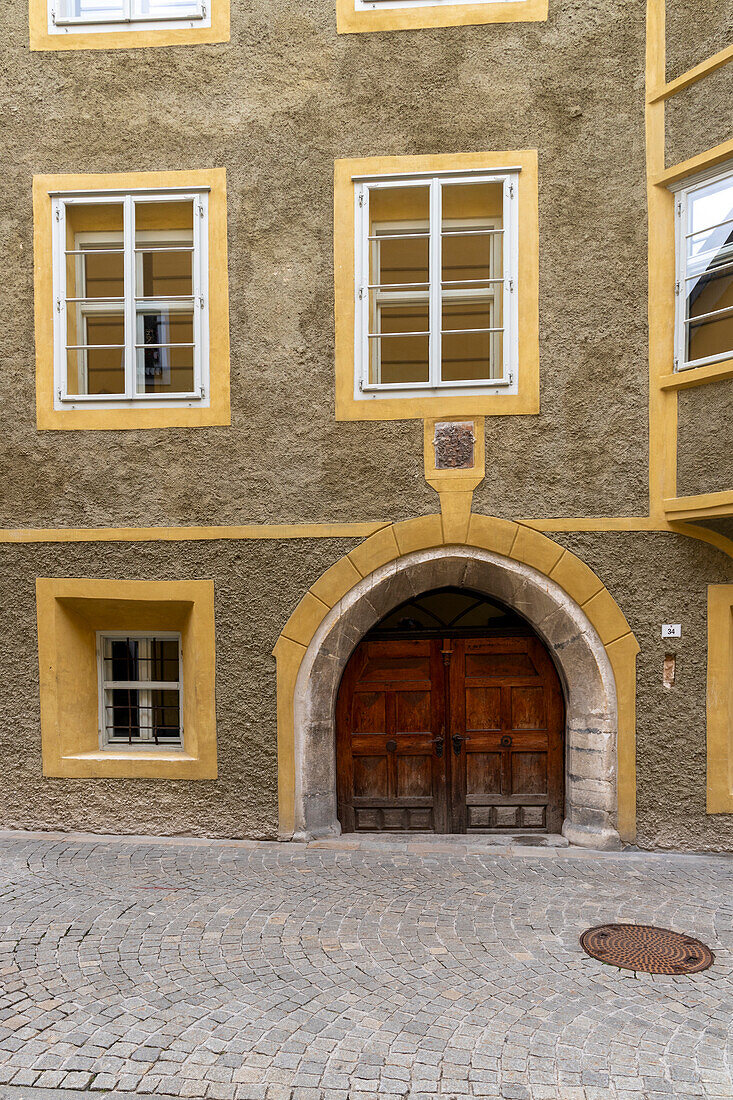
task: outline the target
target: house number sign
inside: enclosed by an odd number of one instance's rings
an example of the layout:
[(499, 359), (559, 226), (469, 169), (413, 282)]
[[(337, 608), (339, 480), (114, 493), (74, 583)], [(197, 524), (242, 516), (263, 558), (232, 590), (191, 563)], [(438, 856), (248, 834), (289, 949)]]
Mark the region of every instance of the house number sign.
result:
[(662, 624), (662, 638), (681, 638), (681, 624)]

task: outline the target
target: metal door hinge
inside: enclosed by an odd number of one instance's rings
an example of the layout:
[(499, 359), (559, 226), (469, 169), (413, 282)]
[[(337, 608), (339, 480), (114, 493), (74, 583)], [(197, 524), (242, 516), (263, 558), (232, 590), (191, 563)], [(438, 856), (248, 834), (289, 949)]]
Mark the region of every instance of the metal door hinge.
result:
[(678, 216), (681, 216), (682, 212), (682, 204), (681, 200), (677, 202), (676, 208), (676, 212)]
[(358, 293), (358, 297), (360, 301), (363, 300), (365, 295), (366, 289), (365, 287), (360, 287)]
[(514, 381), (514, 376), (513, 372), (510, 372), (508, 376), (510, 386), (511, 385), (512, 385)]
[(198, 297), (199, 303), (200, 308), (203, 309), (204, 308), (205, 300), (203, 295), (199, 295)]
[(61, 209), (60, 204), (56, 206), (55, 214), (56, 220), (59, 221), (61, 220)]
[(675, 294), (678, 295), (681, 293), (681, 284), (679, 280), (678, 280), (675, 285)]
[(359, 194), (358, 201), (358, 205), (361, 207), (365, 206), (364, 205), (364, 201), (365, 197), (363, 192), (362, 190)]
[(509, 292), (513, 292), (514, 288), (514, 282), (513, 278), (509, 278), (508, 282), (508, 286)]
[(508, 188), (508, 193), (510, 198), (514, 198), (514, 185), (513, 183), (509, 183)]
[(59, 313), (62, 311), (62, 302), (60, 298), (56, 298), (56, 308)]

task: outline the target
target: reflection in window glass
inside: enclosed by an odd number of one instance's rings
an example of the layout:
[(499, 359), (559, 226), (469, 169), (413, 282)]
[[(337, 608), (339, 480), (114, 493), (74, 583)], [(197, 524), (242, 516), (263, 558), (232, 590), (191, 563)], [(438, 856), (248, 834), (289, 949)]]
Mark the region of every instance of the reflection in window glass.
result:
[(684, 241), (680, 243), (684, 292), (684, 315), (682, 319), (681, 362), (685, 366), (713, 361), (733, 355), (733, 178), (726, 177), (692, 189), (685, 194), (686, 211)]

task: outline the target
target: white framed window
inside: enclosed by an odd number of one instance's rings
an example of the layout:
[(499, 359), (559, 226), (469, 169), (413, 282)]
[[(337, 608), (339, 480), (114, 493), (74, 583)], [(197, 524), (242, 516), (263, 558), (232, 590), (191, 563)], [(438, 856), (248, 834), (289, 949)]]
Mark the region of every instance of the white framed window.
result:
[(169, 28), (173, 26), (194, 27), (211, 25), (210, 8), (212, 0), (48, 0), (48, 29), (50, 34), (62, 34), (82, 31), (100, 33), (122, 30), (151, 30)]
[(518, 309), (517, 305), (518, 169), (510, 168), (498, 171), (355, 177), (355, 398), (363, 400), (431, 393), (464, 394), (517, 393)]
[(163, 191), (53, 193), (54, 408), (129, 406), (138, 407), (208, 405), (209, 379), (208, 248), (208, 190), (170, 189)]
[(676, 285), (675, 370), (684, 370), (733, 358), (733, 164), (675, 185), (676, 259)]
[(97, 633), (97, 656), (99, 687), (99, 726), (100, 748), (183, 748), (181, 634), (172, 632), (140, 633), (105, 631)]

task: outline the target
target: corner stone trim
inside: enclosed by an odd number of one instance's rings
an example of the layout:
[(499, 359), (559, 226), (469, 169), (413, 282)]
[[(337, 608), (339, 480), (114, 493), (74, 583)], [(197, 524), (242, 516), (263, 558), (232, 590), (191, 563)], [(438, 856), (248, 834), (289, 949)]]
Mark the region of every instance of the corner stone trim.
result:
[(338, 834), (335, 753), (335, 702), (344, 667), (358, 642), (384, 615), (404, 601), (434, 588), (450, 585), (470, 588), (502, 601), (524, 617), (546, 644), (561, 678), (566, 702), (565, 769), (565, 819), (562, 832), (571, 843), (592, 848), (618, 848), (616, 779), (618, 710), (615, 678), (603, 642), (583, 609), (557, 583), (529, 564), (472, 546), (440, 546), (412, 552), (386, 563), (354, 585), (324, 616), (306, 648), (298, 673), (294, 695), (295, 837), (305, 839)]

